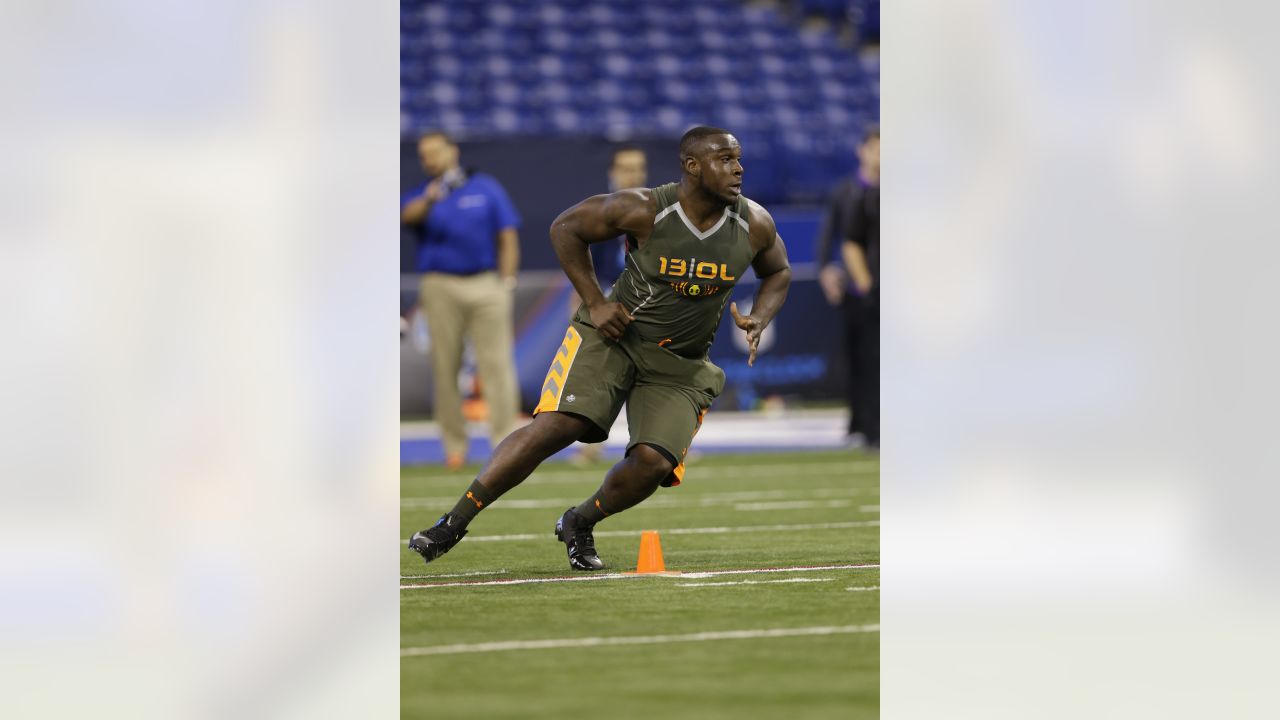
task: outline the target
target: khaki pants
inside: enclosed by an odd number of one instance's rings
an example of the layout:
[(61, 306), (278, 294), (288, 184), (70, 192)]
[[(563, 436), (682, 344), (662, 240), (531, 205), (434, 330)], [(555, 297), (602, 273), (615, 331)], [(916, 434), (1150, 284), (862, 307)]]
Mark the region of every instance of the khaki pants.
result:
[(488, 408), (491, 441), (493, 448), (514, 429), (519, 400), (514, 364), (512, 291), (503, 284), (496, 272), (487, 272), (469, 276), (460, 276), (441, 273), (426, 273), (421, 280), (420, 304), (426, 315), (431, 343), (431, 359), (434, 375), (434, 414), (441, 426), (445, 453), (465, 456), (468, 445), (458, 383), (465, 337), (469, 337), (474, 347), (483, 394)]

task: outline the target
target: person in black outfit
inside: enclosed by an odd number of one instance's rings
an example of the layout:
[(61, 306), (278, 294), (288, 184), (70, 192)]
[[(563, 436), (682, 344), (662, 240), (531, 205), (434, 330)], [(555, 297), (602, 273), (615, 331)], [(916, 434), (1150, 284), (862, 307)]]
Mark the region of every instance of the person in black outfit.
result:
[(827, 301), (842, 308), (848, 366), (847, 387), (849, 408), (848, 441), (851, 446), (878, 449), (880, 416), (879, 397), (879, 128), (874, 126), (866, 132), (858, 149), (859, 168), (857, 177), (841, 184), (834, 192), (824, 226), (819, 235), (816, 257), (821, 266), (819, 281)]

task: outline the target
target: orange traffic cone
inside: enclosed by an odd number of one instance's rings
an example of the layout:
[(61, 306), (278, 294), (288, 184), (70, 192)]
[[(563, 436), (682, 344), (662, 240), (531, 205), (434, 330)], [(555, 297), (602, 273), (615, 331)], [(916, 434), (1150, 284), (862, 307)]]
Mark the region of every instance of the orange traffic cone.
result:
[(666, 572), (665, 565), (658, 531), (642, 531), (639, 555), (635, 574), (679, 574)]

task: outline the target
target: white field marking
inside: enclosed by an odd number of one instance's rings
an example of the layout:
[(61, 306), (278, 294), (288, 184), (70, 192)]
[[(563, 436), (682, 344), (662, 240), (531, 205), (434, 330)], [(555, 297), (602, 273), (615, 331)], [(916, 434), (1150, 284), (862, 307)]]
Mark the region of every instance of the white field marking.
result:
[(849, 591), (877, 591), (881, 588), (877, 585), (876, 586), (858, 587), (847, 587), (846, 590)]
[(651, 577), (646, 575), (619, 573), (598, 574), (545, 578), (530, 578), (503, 580), (413, 584), (403, 584), (399, 586), (401, 590), (412, 589), (422, 589), (464, 586), (468, 587), (518, 585), (606, 580)]
[(786, 578), (788, 579), (766, 580), (751, 580), (720, 582), (696, 583), (676, 583), (676, 587), (714, 587), (767, 584), (786, 583), (797, 583), (828, 582), (834, 580), (834, 578)]
[[(839, 494), (853, 496), (879, 496), (879, 487), (864, 487), (860, 488), (843, 488)], [(814, 494), (819, 497), (829, 497), (833, 494), (820, 490), (814, 490)]]
[[(644, 502), (646, 507), (665, 506), (687, 506), (691, 505), (708, 506), (725, 505), (743, 501), (799, 499), (807, 496), (821, 498), (848, 497), (864, 494), (857, 488), (820, 488), (802, 491), (782, 490), (725, 492), (713, 492), (687, 499), (677, 494), (668, 494), (650, 498)], [(570, 506), (575, 506), (581, 502), (581, 497), (520, 499), (508, 498), (495, 501), (488, 509), (541, 509)], [(403, 497), (400, 506), (404, 509), (449, 509), (459, 500), (456, 496), (432, 496), (428, 497)], [(841, 505), (831, 507), (842, 507), (852, 504), (844, 500)], [(879, 506), (862, 506), (872, 508)]]
[(700, 579), (717, 576), (726, 575), (795, 572), (813, 572), (829, 570), (860, 569), (878, 569), (880, 564), (863, 564), (859, 565), (850, 564), (846, 565), (810, 566), (803, 566), (733, 570), (709, 571), (682, 573), (681, 579)]
[(674, 635), (588, 637), (446, 645), (402, 648), (401, 657), (508, 651), (517, 650), (589, 647), (744, 639), (753, 639), (879, 632), (879, 624), (871, 625), (829, 626), (721, 631)]
[(520, 585), (603, 580), (663, 577), (678, 577), (682, 579), (703, 579), (722, 575), (809, 572), (833, 570), (878, 569), (880, 564), (850, 565), (803, 566), (692, 572), (678, 575), (643, 575), (632, 573), (615, 573), (567, 576), (561, 576), (549, 578), (527, 578), (503, 580), (449, 582), (445, 583), (401, 584), (399, 589), (426, 589), (433, 588)]
[[(878, 520), (818, 523), (739, 526), (733, 527), (705, 527), (660, 529), (659, 532), (673, 535), (692, 534), (719, 534), (743, 532), (801, 530), (847, 529), (865, 527), (879, 527), (880, 523)], [(492, 541), (518, 541), (541, 540), (555, 537), (550, 533), (523, 533), (521, 534), (491, 535), (470, 536), (470, 542)], [(639, 535), (640, 530), (627, 530), (625, 531), (599, 531), (594, 533), (594, 537), (623, 537)], [(403, 539), (400, 544), (406, 544), (409, 539)]]
[(743, 503), (734, 505), (733, 510), (738, 511), (757, 511), (780, 510), (849, 507), (853, 502), (849, 500), (828, 500), (824, 501), (802, 500), (786, 501)]
[[(702, 467), (696, 462), (687, 466), (689, 480), (716, 479), (731, 479), (790, 476), (801, 474), (807, 477), (846, 479), (849, 475), (872, 472), (879, 467), (879, 463), (872, 461), (843, 461), (820, 463), (776, 463), (714, 466)], [(601, 467), (576, 470), (561, 470), (545, 472), (536, 472), (524, 482), (537, 484), (546, 483), (599, 481), (608, 468)], [(408, 482), (437, 481), (456, 483), (460, 478), (471, 477), (470, 473), (454, 473), (408, 478)]]
[(421, 575), (402, 575), (400, 579), (424, 579), (445, 578), (468, 577), (476, 576), (499, 575), (508, 573), (508, 569), (499, 569), (490, 571), (477, 571), (447, 574)]

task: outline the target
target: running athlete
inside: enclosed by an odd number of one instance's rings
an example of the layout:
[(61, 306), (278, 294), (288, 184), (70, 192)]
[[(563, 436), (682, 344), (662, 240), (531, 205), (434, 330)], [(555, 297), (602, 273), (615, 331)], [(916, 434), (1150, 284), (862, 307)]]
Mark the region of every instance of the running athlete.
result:
[[(429, 563), (459, 543), (475, 515), (527, 478), (542, 461), (576, 441), (602, 443), (625, 402), (631, 436), (624, 459), (610, 469), (599, 489), (575, 508), (569, 508), (555, 524), (555, 537), (566, 546), (570, 567), (591, 572), (606, 567), (595, 549), (594, 524), (642, 502), (659, 488), (678, 485), (684, 476), (684, 458), (708, 408), (724, 387), (724, 373), (706, 357), (727, 304), (737, 327), (746, 332), (752, 366), (762, 333), (784, 303), (791, 277), (785, 247), (767, 210), (742, 195), (741, 147), (731, 132), (701, 125), (688, 131), (680, 140), (681, 181), (657, 187), (627, 190), (591, 197), (566, 210), (551, 224), (551, 241), (563, 269), (583, 300), (551, 365), (532, 423), (508, 435), (455, 506), (431, 527), (414, 534), (408, 545)], [(587, 246), (627, 235), (626, 268), (607, 298), (602, 293)], [(750, 315), (743, 316), (730, 300), (732, 288), (750, 266), (760, 282)]]

